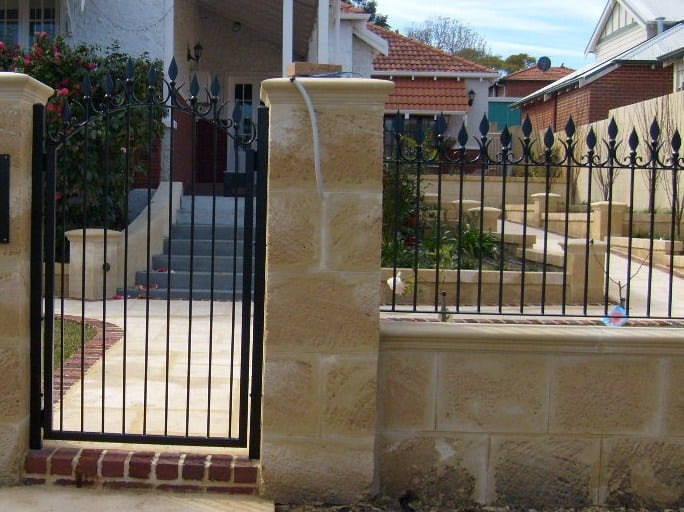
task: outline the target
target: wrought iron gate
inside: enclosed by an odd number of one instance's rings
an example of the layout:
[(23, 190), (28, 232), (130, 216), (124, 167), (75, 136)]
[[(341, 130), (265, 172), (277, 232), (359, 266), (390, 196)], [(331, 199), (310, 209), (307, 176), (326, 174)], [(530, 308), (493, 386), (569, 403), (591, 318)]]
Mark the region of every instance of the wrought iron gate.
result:
[[(44, 190), (34, 194), (33, 323), (43, 317), (42, 336), (34, 336), (32, 351), (33, 383), (31, 445), (39, 448), (43, 439), (249, 447), (251, 458), (259, 454), (264, 281), (267, 109), (259, 106), (256, 121), (248, 115), (252, 105), (220, 103), (220, 85), (216, 77), (209, 88), (202, 90), (195, 76), (191, 82), (187, 101), (182, 98), (174, 60), (165, 80), (152, 67), (144, 84), (136, 82), (134, 64), (129, 61), (123, 78), (108, 76), (96, 87), (86, 74), (79, 103), (58, 102), (35, 106), (34, 147), (34, 185)], [(243, 168), (224, 169), (227, 152), (243, 153)]]

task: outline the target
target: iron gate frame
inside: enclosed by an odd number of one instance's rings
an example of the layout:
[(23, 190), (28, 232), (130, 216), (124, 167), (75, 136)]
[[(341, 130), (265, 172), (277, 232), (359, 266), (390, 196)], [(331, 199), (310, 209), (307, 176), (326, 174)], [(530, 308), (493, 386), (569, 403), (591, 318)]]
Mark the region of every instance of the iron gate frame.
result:
[[(72, 120), (69, 104), (65, 107), (64, 125), (57, 137), (48, 133), (46, 125), (46, 105), (34, 104), (31, 248), (31, 389), (30, 448), (41, 449), (43, 439), (173, 445), (247, 447), (251, 458), (258, 458), (260, 453), (265, 277), (266, 202), (268, 120), (268, 108), (260, 105), (257, 110), (257, 125), (242, 120), (241, 106), (237, 105), (230, 118), (220, 119), (225, 105), (218, 102), (220, 85), (215, 76), (209, 89), (204, 89), (208, 101), (202, 105), (199, 100), (201, 90), (196, 76), (191, 80), (189, 106), (181, 104), (180, 87), (176, 82), (178, 71), (175, 58), (168, 69), (168, 79), (161, 79), (162, 94), (156, 94), (154, 87), (158, 82), (155, 72), (151, 68), (148, 78), (146, 99), (136, 97), (132, 61), (127, 64), (126, 77), (116, 82), (109, 76), (104, 80), (105, 102), (97, 107), (92, 103), (90, 77), (85, 75), (83, 86), (84, 120)], [(193, 127), (200, 118), (210, 121), (215, 130), (223, 130), (236, 151), (239, 147), (245, 150), (247, 182), (244, 221), (253, 223), (254, 229), (244, 229), (244, 253), (242, 325), (239, 407), (239, 432), (237, 436), (193, 436), (187, 435), (132, 434), (103, 432), (93, 432), (71, 431), (53, 428), (52, 366), (55, 301), (55, 242), (57, 151), (67, 140), (94, 119), (132, 108), (163, 108), (170, 119), (169, 126), (173, 127), (176, 113), (192, 115)], [(249, 124), (250, 136), (240, 140), (239, 131)], [(194, 160), (191, 164), (193, 181), (197, 171)], [(171, 161), (169, 181), (173, 182), (173, 163)], [(192, 154), (196, 151), (196, 139), (192, 138)], [(173, 141), (168, 153), (173, 153)], [(236, 186), (239, 175), (235, 171)], [(148, 189), (148, 207), (151, 197)]]

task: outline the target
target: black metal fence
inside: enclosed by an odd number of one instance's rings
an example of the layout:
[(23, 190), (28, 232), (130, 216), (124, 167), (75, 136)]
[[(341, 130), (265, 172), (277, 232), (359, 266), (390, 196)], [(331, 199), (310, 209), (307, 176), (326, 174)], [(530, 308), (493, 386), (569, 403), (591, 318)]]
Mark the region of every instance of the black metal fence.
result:
[[(33, 339), (32, 447), (39, 447), (43, 438), (135, 443), (249, 446), (251, 456), (258, 456), (259, 446), (264, 280), (267, 109), (259, 107), (258, 120), (245, 118), (244, 105), (219, 103), (220, 84), (216, 78), (207, 90), (201, 88), (195, 76), (184, 100), (174, 60), (165, 79), (152, 68), (143, 83), (137, 82), (131, 62), (123, 77), (107, 77), (102, 84), (91, 84), (86, 74), (79, 103), (60, 105), (59, 116), (39, 104), (34, 110), (34, 184), (37, 191), (34, 196), (33, 289), (36, 325), (43, 313), (43, 334)], [(68, 324), (74, 320), (76, 331), (69, 332)], [(232, 149), (232, 164), (226, 162)]]
[(570, 118), (563, 133), (535, 132), (528, 117), (521, 127), (492, 134), (485, 116), (480, 124), (480, 133), (473, 137), (463, 127), (452, 133), (444, 116), (420, 121), (410, 135), (404, 133), (404, 118), (399, 112), (390, 124), (385, 141), (382, 261), (382, 311), (390, 312), (477, 315), (598, 317), (610, 325), (622, 325), (627, 318), (684, 319), (684, 257), (682, 247), (682, 225), (683, 201), (681, 139), (678, 130), (663, 134), (656, 119), (647, 127), (627, 127), (622, 133), (614, 120), (578, 128)]

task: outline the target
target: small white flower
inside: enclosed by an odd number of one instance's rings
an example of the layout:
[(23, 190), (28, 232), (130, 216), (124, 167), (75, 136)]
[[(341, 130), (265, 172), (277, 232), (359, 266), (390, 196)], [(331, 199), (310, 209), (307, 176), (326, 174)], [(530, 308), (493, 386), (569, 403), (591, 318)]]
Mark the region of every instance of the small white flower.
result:
[(395, 275), (397, 276), (387, 279), (387, 283), (390, 289), (394, 291), (398, 295), (403, 296), (406, 290), (406, 283), (402, 280), (400, 271)]

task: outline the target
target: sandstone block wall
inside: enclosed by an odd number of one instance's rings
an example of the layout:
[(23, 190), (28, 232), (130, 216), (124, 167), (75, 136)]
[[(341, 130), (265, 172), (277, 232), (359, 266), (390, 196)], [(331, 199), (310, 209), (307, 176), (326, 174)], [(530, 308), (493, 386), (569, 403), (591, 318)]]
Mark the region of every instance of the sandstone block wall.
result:
[(32, 143), (33, 103), (46, 103), (53, 90), (25, 75), (14, 73), (0, 73), (0, 154), (10, 154), (10, 207), (9, 216), (10, 230), (9, 243), (0, 246), (0, 317), (4, 319), (0, 331), (0, 433), (0, 485), (12, 485), (20, 482), (23, 457), (28, 447), (30, 380), (30, 289), (32, 158)]
[(318, 501), (343, 502), (372, 494), (375, 489), (375, 450), (379, 296), (382, 181), (382, 126), (384, 103), (393, 84), (379, 80), (297, 78), (314, 105), (319, 137), (324, 196), (320, 196), (315, 171), (313, 125), (302, 94), (291, 80), (276, 79), (263, 82), (262, 97), (270, 108), (267, 261), (264, 350), (265, 354), (262, 441), (262, 493), (281, 502)]
[(684, 502), (684, 403), (681, 391), (684, 384), (684, 337), (678, 329), (612, 328), (572, 326), (464, 325), (387, 321), (382, 326), (378, 384), (379, 478), (381, 493), (396, 497), (406, 489), (414, 489), (423, 501), (443, 507), (473, 502), (531, 508), (576, 507), (598, 504), (631, 507), (681, 507)]

